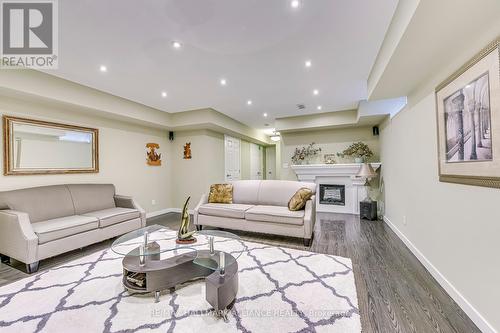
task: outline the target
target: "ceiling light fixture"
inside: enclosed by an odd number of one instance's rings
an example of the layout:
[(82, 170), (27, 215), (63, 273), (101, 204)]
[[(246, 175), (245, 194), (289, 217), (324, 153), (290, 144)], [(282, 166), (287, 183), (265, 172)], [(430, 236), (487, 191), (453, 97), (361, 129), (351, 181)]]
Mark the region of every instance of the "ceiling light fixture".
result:
[(99, 68), (100, 71), (103, 72), (107, 72), (107, 67), (105, 65), (101, 65)]
[(167, 97), (167, 92), (163, 91), (161, 94), (162, 97), (165, 98)]
[(270, 137), (271, 141), (275, 142), (279, 142), (281, 139), (280, 135), (274, 134), (276, 135), (273, 135)]
[(247, 105), (252, 105), (253, 101), (252, 103), (252, 100), (248, 100), (247, 103)]
[(310, 60), (306, 60), (305, 63), (305, 67), (308, 68), (312, 66), (312, 62)]
[(173, 41), (172, 43), (172, 47), (176, 49), (180, 49), (182, 45), (181, 43), (177, 41)]
[(300, 6), (300, 1), (298, 0), (292, 0), (290, 4), (292, 8), (296, 9), (297, 8)]
[(226, 86), (227, 83), (226, 78), (225, 80), (224, 78), (220, 80), (220, 84), (223, 86)]
[(320, 94), (319, 93), (319, 92), (316, 88), (314, 91), (313, 89), (313, 94), (316, 95)]
[(266, 119), (268, 116), (268, 114), (267, 113), (263, 113), (263, 115)]
[(322, 110), (322, 106), (320, 104), (318, 107), (317, 105), (317, 110)]

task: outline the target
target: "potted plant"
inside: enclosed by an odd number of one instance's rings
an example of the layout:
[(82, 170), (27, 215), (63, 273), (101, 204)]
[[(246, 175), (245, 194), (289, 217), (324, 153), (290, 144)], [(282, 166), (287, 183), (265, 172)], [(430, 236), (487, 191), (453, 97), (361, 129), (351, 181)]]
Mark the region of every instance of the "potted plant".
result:
[(292, 157), (292, 162), (295, 166), (296, 165), (302, 164), (303, 161), (306, 161), (306, 163), (309, 163), (310, 159), (314, 157), (321, 151), (321, 147), (315, 147), (315, 143), (314, 142), (309, 145), (310, 146), (304, 147), (300, 147), (295, 148), (295, 151), (293, 156)]
[(361, 142), (356, 142), (352, 144), (342, 152), (341, 153), (337, 153), (338, 156), (342, 158), (346, 156), (348, 156), (354, 158), (355, 162), (358, 163), (362, 163), (367, 160), (371, 157), (373, 156), (373, 152), (371, 150), (365, 143)]

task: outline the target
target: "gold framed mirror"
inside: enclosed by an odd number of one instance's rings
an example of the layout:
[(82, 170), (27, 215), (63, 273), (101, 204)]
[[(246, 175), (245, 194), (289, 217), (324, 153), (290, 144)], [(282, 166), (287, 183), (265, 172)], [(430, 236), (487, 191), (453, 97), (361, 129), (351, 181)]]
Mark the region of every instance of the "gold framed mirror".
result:
[(77, 173), (99, 173), (98, 134), (98, 129), (82, 127), (64, 124), (7, 116), (3, 116), (4, 171), (4, 175), (62, 174)]

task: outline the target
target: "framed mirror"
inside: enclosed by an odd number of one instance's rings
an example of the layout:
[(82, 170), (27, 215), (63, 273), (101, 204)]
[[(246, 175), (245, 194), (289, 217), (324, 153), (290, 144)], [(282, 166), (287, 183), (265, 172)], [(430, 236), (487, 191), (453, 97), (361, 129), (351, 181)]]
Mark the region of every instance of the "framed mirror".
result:
[(98, 155), (98, 129), (20, 118), (8, 116), (3, 116), (4, 169), (4, 175), (60, 174), (73, 173), (95, 173), (99, 172)]

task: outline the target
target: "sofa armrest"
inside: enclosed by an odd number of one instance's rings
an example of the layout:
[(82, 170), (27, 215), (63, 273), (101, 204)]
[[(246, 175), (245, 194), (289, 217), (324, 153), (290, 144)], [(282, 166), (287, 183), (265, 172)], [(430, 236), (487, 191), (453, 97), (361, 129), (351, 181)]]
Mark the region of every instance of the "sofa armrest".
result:
[(141, 223), (142, 227), (146, 227), (146, 213), (144, 209), (131, 197), (129, 196), (116, 195), (114, 196), (115, 204), (118, 207), (124, 208), (137, 209), (140, 213)]
[(306, 203), (305, 209), (304, 222), (304, 238), (309, 239), (311, 240), (314, 229), (316, 217), (316, 200), (315, 196), (312, 196)]
[(198, 225), (198, 221), (199, 209), (202, 205), (208, 203), (208, 198), (207, 194), (203, 194), (194, 210), (193, 219), (194, 225)]
[(25, 263), (30, 264), (38, 261), (38, 236), (34, 233), (29, 216), (27, 213), (12, 210), (0, 210), (0, 253)]

